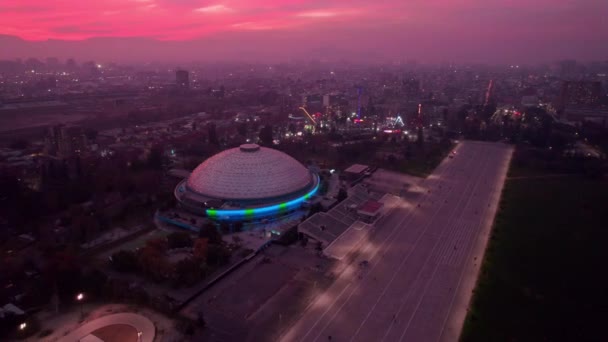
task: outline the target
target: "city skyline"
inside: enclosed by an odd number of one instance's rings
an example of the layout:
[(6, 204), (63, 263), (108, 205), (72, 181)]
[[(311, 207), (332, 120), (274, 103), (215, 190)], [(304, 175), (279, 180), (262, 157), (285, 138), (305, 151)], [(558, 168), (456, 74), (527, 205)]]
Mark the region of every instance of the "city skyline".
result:
[(608, 231), (608, 65), (608, 0), (98, 0), (0, 0), (0, 292), (0, 341), (104, 341), (108, 342), (235, 341), (285, 342), (334, 341), (605, 341), (604, 316), (608, 302), (608, 273), (603, 272)]
[(238, 61), (347, 60), (358, 62), (383, 62), (413, 59), (430, 63), (443, 62), (474, 63), (535, 63), (570, 58), (585, 60), (603, 60), (608, 58), (608, 24), (601, 19), (608, 6), (596, 1), (513, 1), (507, 3), (472, 0), (462, 1), (384, 1), (372, 3), (357, 0), (346, 3), (335, 1), (323, 2), (294, 0), (283, 2), (267, 0), (249, 1), (202, 1), (134, 0), (108, 1), (95, 4), (67, 1), (51, 5), (45, 2), (9, 0), (0, 5), (0, 44), (4, 47), (0, 58), (55, 57), (127, 62), (178, 62), (232, 60)]

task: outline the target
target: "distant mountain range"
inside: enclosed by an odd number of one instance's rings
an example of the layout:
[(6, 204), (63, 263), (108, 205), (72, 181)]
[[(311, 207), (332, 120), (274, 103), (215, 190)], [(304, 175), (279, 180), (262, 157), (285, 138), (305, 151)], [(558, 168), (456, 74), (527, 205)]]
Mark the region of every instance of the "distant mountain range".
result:
[[(305, 61), (315, 60), (331, 62), (341, 61), (362, 62), (390, 62), (414, 59), (424, 63), (455, 62), (459, 63), (518, 64), (549, 62), (569, 58), (583, 60), (608, 60), (608, 44), (602, 44), (598, 41), (553, 42), (519, 41), (504, 44), (494, 41), (486, 42), (466, 37), (456, 39), (436, 36), (431, 39), (422, 39), (424, 32), (370, 32), (366, 31), (331, 33), (320, 30), (316, 32), (290, 31), (264, 31), (226, 32), (209, 37), (194, 40), (166, 41), (148, 38), (104, 37), (81, 40), (62, 40), (28, 41), (11, 35), (0, 35), (0, 60), (34, 57), (38, 58), (55, 57), (62, 59), (74, 58), (79, 61), (90, 60), (101, 62), (184, 62), (227, 61), (272, 62)], [(349, 38), (340, 39), (341, 35)]]
[[(267, 35), (263, 38), (257, 32), (237, 34), (229, 33), (225, 34), (221, 37), (216, 37), (185, 41), (163, 41), (146, 38), (119, 38), (103, 37), (74, 41), (62, 40), (28, 41), (14, 36), (0, 35), (0, 60), (5, 59), (25, 58), (34, 57), (38, 58), (55, 57), (62, 59), (75, 58), (80, 61), (85, 60), (131, 62), (148, 62), (179, 61), (179, 62), (232, 60), (237, 61), (267, 61), (308, 60), (313, 59), (332, 60), (350, 56), (352, 60), (357, 60), (356, 55), (351, 49), (339, 48), (334, 45), (325, 43), (313, 44), (309, 47), (303, 46), (292, 40), (285, 41), (280, 35)], [(365, 60), (374, 54), (367, 52)]]

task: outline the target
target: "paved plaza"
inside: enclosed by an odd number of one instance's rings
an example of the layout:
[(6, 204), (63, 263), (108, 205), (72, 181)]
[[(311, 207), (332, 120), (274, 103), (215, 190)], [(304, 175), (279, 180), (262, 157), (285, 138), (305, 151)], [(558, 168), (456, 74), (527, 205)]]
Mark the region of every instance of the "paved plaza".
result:
[[(81, 326), (67, 335), (61, 338), (61, 341), (72, 342), (70, 341), (76, 342), (85, 339), (90, 338), (89, 336), (96, 331), (98, 331), (105, 327), (119, 325), (126, 325), (132, 327), (135, 331), (134, 335), (129, 332), (124, 336), (134, 337), (131, 341), (136, 342), (150, 342), (154, 341), (155, 333), (155, 328), (153, 323), (147, 318), (141, 315), (133, 313), (118, 313), (100, 317)], [(130, 342), (124, 338), (122, 340), (126, 342)]]
[(466, 141), (457, 146), (453, 157), (445, 159), (433, 174), (415, 185), (421, 196), (400, 198), (394, 207), (375, 223), (373, 231), (360, 243), (357, 258), (342, 272), (331, 286), (314, 300), (302, 316), (282, 337), (282, 341), (456, 341), (460, 333), (487, 241), (512, 153), (512, 148), (505, 144)]

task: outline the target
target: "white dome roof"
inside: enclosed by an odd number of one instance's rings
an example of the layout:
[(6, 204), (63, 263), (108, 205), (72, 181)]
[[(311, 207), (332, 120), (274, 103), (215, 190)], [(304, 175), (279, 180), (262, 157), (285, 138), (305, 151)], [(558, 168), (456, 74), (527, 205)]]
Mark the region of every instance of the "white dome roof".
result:
[(188, 189), (202, 195), (217, 199), (234, 200), (252, 200), (284, 196), (308, 188), (313, 181), (312, 173), (296, 160), (284, 153), (276, 150), (259, 146), (255, 144), (245, 144), (240, 147), (227, 150), (212, 156), (198, 166), (191, 174), (187, 181)]

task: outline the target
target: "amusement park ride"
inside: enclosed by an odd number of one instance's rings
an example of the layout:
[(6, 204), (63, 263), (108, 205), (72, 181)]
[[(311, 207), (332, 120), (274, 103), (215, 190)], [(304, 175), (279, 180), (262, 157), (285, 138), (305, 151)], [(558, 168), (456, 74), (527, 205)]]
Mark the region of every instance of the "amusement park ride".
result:
[(385, 122), (385, 126), (382, 128), (382, 132), (387, 134), (400, 133), (402, 132), (402, 129), (405, 125), (401, 116), (399, 114), (395, 117), (387, 117)]
[(303, 107), (299, 107), (299, 109), (301, 109), (306, 115), (309, 119), (313, 125), (314, 126), (316, 126), (317, 123), (316, 122), (311, 114)]
[(303, 107), (299, 107), (306, 115), (311, 124), (307, 129), (309, 129), (311, 133), (314, 133), (316, 129), (317, 125), (317, 123), (313, 116)]
[[(373, 129), (388, 134), (407, 134), (407, 131), (405, 131), (406, 125), (402, 116), (398, 113), (398, 115), (385, 117), (383, 123), (376, 121), (378, 119), (376, 118), (368, 123), (368, 117), (362, 116), (361, 99), (362, 93), (362, 89), (361, 85), (356, 87), (358, 97), (357, 100), (357, 110), (347, 117), (347, 122), (352, 123), (347, 125), (347, 129), (362, 130), (368, 130)], [(319, 124), (324, 125), (320, 121), (321, 115), (320, 113), (312, 114), (303, 106), (298, 107), (305, 115), (303, 116), (298, 116), (290, 114), (289, 118), (296, 121), (307, 121), (306, 129), (313, 132), (317, 129)], [(412, 126), (418, 127), (422, 127), (423, 123), (423, 119), (422, 104), (418, 104), (417, 116), (413, 119)]]

